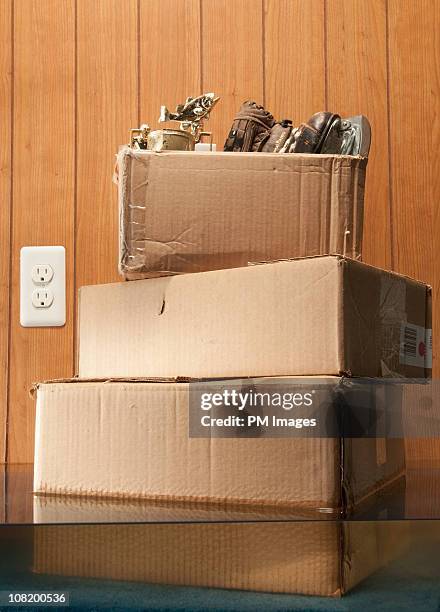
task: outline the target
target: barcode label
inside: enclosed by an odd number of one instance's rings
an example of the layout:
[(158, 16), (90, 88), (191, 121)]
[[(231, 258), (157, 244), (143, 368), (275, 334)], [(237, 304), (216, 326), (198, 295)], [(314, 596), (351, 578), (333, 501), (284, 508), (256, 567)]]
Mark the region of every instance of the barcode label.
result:
[(429, 369), (433, 368), (432, 367), (432, 329), (426, 329), (426, 348), (425, 367)]
[(423, 327), (406, 322), (401, 326), (400, 351), (400, 363), (403, 364), (423, 368), (430, 368), (432, 363), (432, 337), (431, 330), (427, 330)]
[(417, 330), (412, 327), (406, 326), (404, 328), (404, 344), (403, 348), (405, 357), (415, 358), (417, 354)]

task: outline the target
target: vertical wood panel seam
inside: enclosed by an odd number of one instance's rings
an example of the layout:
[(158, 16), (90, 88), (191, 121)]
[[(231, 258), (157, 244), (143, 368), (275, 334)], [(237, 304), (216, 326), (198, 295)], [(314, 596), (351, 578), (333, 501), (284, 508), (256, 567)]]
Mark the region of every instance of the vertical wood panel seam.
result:
[(200, 72), (199, 77), (200, 89), (200, 93), (203, 93), (203, 80), (204, 82), (203, 75), (203, 0), (199, 0), (199, 47), (200, 51), (199, 52), (200, 56), (199, 61), (199, 70)]
[(137, 55), (137, 63), (136, 61), (137, 69), (137, 123), (139, 127), (141, 124), (141, 84), (141, 4), (140, 0), (137, 0), (137, 47), (136, 51)]
[[(15, 21), (14, 17), (15, 9), (15, 1), (11, 0), (11, 39), (10, 43), (11, 57), (10, 71), (11, 69), (10, 84), (10, 176), (9, 211), (9, 239), (8, 302), (8, 310), (7, 319), (8, 323), (7, 344), (7, 362), (6, 366), (7, 370), (6, 381), (6, 411), (5, 434), (5, 449), (4, 462), (8, 463), (9, 443), (9, 431), (11, 371), (10, 367), (11, 361), (12, 327), (12, 291), (13, 259), (12, 255), (13, 243), (13, 220), (14, 166), (14, 96), (15, 92), (14, 88), (15, 82), (15, 39), (14, 35), (15, 27)], [(7, 481), (5, 481), (5, 487), (7, 487)], [(5, 480), (8, 475), (5, 474)]]
[(261, 8), (262, 14), (261, 18), (262, 22), (261, 24), (262, 30), (262, 76), (263, 84), (262, 88), (263, 100), (263, 106), (266, 107), (266, 51), (265, 53), (266, 46), (266, 42), (265, 19), (265, 0), (261, 0)]
[(323, 34), (324, 56), (324, 98), (325, 110), (328, 111), (328, 93), (329, 89), (328, 84), (328, 30), (327, 23), (328, 15), (327, 4), (327, 0), (323, 0)]
[(394, 234), (393, 217), (393, 178), (392, 155), (392, 148), (391, 115), (391, 94), (390, 81), (391, 77), (390, 72), (390, 48), (389, 25), (389, 4), (388, 0), (385, 0), (386, 52), (386, 83), (387, 105), (387, 121), (388, 143), (388, 210), (390, 249), (390, 259), (391, 269), (394, 270), (395, 266)]
[(74, 374), (76, 370), (77, 356), (77, 268), (76, 264), (77, 256), (77, 226), (78, 214), (77, 210), (78, 180), (78, 0), (75, 0), (74, 5), (74, 182), (73, 205), (73, 277), (72, 281), (73, 301), (73, 311), (72, 315), (73, 321), (72, 339), (73, 345), (72, 357), (73, 361), (72, 368)]

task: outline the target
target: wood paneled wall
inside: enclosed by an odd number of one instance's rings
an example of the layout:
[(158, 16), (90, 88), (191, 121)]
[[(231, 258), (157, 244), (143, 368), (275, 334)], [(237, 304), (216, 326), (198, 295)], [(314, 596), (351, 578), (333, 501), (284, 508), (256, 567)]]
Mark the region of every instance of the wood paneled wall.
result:
[[(0, 458), (15, 462), (32, 462), (34, 407), (27, 390), (34, 380), (72, 375), (74, 369), (76, 292), (82, 284), (117, 281), (117, 215), (116, 190), (111, 181), (115, 152), (128, 138), (129, 129), (146, 120), (154, 126), (161, 102), (172, 107), (188, 95), (213, 90), (223, 98), (209, 122), (221, 147), (235, 112), (244, 99), (253, 98), (266, 105), (278, 117), (289, 117), (298, 123), (324, 107), (344, 114), (365, 113), (373, 125), (373, 145), (369, 162), (366, 198), (364, 260), (427, 280), (434, 286), (434, 335), (440, 334), (440, 308), (436, 306), (440, 287), (439, 218), (440, 174), (438, 167), (439, 140), (440, 3), (435, 0), (119, 0), (0, 0), (0, 252)], [(67, 325), (61, 329), (24, 329), (19, 326), (19, 250), (22, 245), (63, 244), (67, 250), (68, 294)], [(440, 443), (409, 443), (410, 458), (415, 462), (431, 455), (440, 463)]]

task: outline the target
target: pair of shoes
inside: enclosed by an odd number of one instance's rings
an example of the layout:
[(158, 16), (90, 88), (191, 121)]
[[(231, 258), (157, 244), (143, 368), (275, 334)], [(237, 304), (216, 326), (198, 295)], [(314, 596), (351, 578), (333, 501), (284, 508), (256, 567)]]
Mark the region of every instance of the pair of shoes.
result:
[(285, 119), (279, 122), (275, 122), (272, 115), (262, 107), (251, 101), (245, 101), (234, 121), (224, 147), (224, 151), (255, 151), (286, 153), (341, 154), (345, 155), (368, 156), (371, 140), (371, 128), (367, 118), (361, 115), (344, 119), (337, 114), (325, 111), (314, 114), (309, 120), (298, 127), (294, 127), (291, 120)]
[(290, 138), (286, 142), (281, 152), (325, 154), (336, 154), (368, 157), (371, 141), (371, 129), (368, 119), (363, 115), (342, 119), (340, 115), (328, 112), (320, 112), (313, 115), (308, 121), (292, 131)]

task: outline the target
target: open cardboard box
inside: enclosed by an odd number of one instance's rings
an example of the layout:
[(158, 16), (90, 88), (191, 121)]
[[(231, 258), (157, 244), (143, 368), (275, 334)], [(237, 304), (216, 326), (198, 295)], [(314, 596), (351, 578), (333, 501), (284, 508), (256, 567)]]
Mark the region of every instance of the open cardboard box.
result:
[(358, 157), (331, 155), (203, 152), (164, 151), (160, 152), (141, 151), (123, 147), (118, 155), (118, 172), (120, 219), (120, 271), (127, 279), (133, 279), (244, 266), (251, 261), (273, 260), (332, 253), (341, 253), (357, 259), (361, 257), (365, 176), (367, 159)]

